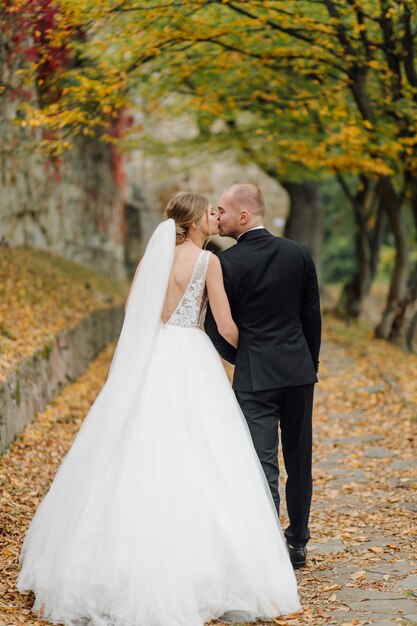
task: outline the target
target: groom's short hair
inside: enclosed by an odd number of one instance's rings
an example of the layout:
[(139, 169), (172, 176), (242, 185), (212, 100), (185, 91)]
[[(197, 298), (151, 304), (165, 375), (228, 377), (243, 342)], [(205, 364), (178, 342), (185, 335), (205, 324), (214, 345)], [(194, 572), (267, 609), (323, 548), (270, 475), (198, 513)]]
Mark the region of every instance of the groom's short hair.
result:
[(265, 205), (261, 190), (256, 184), (245, 183), (247, 184), (234, 184), (225, 190), (230, 197), (234, 205), (239, 209), (245, 209), (255, 216), (263, 216), (265, 212)]

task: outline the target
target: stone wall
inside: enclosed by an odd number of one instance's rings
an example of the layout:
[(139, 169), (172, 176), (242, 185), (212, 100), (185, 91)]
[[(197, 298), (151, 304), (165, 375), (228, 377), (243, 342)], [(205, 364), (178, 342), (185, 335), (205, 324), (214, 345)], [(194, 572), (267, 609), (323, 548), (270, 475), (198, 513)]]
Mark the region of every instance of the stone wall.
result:
[(73, 260), (90, 266), (115, 278), (123, 278), (126, 274), (125, 262), (126, 222), (126, 180), (124, 176), (122, 159), (115, 148), (96, 139), (80, 138), (75, 143), (74, 149), (53, 161), (37, 151), (43, 138), (41, 130), (29, 130), (16, 123), (20, 115), (19, 108), (25, 102), (36, 102), (37, 94), (34, 85), (27, 85), (19, 71), (25, 68), (24, 55), (10, 55), (10, 42), (5, 41), (0, 32), (0, 84), (4, 87), (0, 95), (0, 236), (13, 245), (35, 246), (49, 250)]
[[(23, 133), (11, 124), (3, 123), (1, 129), (4, 140), (0, 166), (0, 237), (4, 237), (11, 245), (33, 246), (50, 250), (74, 261), (82, 263), (116, 278), (123, 278), (125, 274), (125, 204), (123, 196), (114, 180), (112, 169), (112, 158), (110, 148), (98, 142), (80, 141), (73, 150), (67, 154), (59, 165), (53, 165), (44, 156), (27, 150), (27, 142), (18, 140), (16, 136)], [(17, 150), (12, 149), (18, 143)]]
[(63, 386), (81, 375), (90, 362), (105, 345), (119, 334), (123, 319), (123, 306), (119, 305), (110, 308), (97, 310), (86, 316), (76, 325), (61, 332), (49, 343), (29, 357), (23, 360), (8, 379), (0, 383), (0, 455), (33, 418), (37, 412), (42, 411)]

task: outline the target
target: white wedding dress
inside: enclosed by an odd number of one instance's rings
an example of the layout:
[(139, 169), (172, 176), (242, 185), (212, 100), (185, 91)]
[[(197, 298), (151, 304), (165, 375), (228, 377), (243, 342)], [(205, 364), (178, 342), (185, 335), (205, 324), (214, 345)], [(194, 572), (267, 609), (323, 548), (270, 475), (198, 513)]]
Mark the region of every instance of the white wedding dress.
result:
[(208, 619), (242, 622), (300, 611), (296, 581), (283, 539), (273, 501), (246, 424), (216, 350), (198, 324), (205, 297), (205, 276), (210, 252), (201, 251), (185, 295), (166, 325), (160, 319), (175, 247), (175, 224), (169, 219), (157, 228), (146, 250), (144, 260), (129, 301), (125, 321), (107, 382), (98, 396), (31, 523), (23, 544), (17, 588), (22, 592), (33, 591), (36, 597), (34, 609), (51, 622), (74, 626), (202, 626)]

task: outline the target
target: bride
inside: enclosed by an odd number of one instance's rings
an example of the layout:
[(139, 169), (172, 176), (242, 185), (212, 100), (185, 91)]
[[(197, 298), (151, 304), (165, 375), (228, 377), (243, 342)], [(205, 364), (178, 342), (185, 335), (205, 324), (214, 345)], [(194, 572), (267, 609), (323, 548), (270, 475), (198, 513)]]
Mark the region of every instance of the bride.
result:
[(34, 610), (50, 622), (73, 626), (200, 626), (210, 619), (241, 623), (300, 611), (296, 581), (286, 549), (270, 491), (244, 419), (218, 355), (206, 334), (199, 328), (199, 319), (208, 296), (220, 333), (236, 347), (239, 332), (231, 317), (218, 258), (201, 248), (209, 236), (219, 233), (219, 215), (202, 195), (180, 192), (167, 204), (166, 220), (156, 228), (136, 273), (127, 302), (125, 319), (107, 380), (60, 467), (27, 532), (20, 557), (21, 569), (16, 585), (20, 592), (35, 592)]

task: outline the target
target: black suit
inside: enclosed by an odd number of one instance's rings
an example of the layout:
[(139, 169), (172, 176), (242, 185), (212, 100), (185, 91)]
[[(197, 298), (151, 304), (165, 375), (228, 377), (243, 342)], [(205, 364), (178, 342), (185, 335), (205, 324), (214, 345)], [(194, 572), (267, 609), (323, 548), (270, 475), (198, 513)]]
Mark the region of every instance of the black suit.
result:
[(289, 543), (295, 547), (304, 546), (309, 538), (308, 524), (312, 487), (311, 475), (312, 401), (320, 348), (321, 324), (319, 294), (314, 264), (305, 247), (291, 240), (274, 236), (264, 229), (255, 229), (241, 235), (237, 245), (226, 250), (219, 255), (223, 271), (225, 287), (230, 303), (233, 317), (239, 329), (239, 343), (237, 351), (221, 337), (209, 307), (204, 327), (220, 354), (235, 366), (233, 388), (247, 420), (257, 452), (267, 477), (276, 506), (279, 511), (278, 475), (278, 419), (281, 427), (283, 453), (287, 472), (286, 498), (290, 524), (285, 533)]

